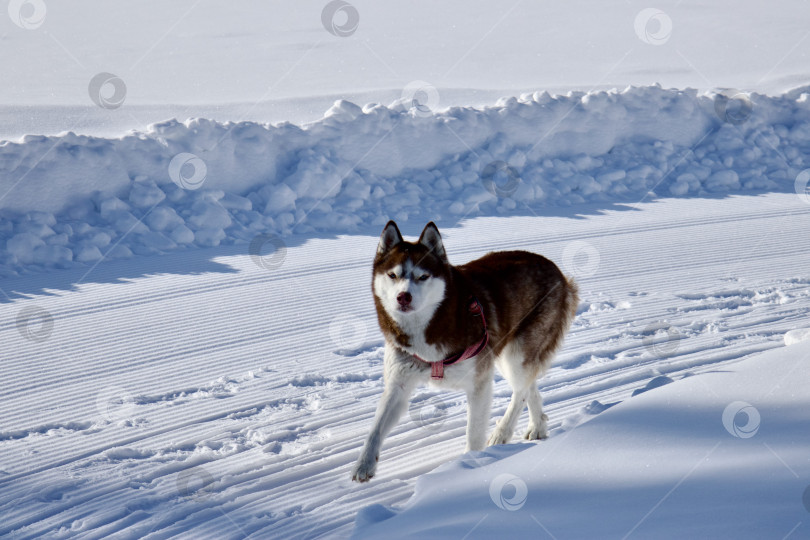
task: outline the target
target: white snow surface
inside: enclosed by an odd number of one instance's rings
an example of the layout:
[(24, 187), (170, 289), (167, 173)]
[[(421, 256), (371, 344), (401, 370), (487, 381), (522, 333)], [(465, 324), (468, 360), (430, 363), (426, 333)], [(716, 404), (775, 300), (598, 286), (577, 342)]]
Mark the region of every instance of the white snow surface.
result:
[[(343, 538), (347, 537), (752, 538), (810, 539), (810, 379), (807, 365), (810, 330), (810, 77), (807, 70), (808, 2), (603, 2), (325, 2), (157, 0), (11, 0), (0, 15), (4, 83), (0, 89), (0, 538)], [(368, 282), (377, 236), (389, 218), (413, 238), (430, 219), (439, 223), (452, 262), (458, 265), (494, 250), (527, 249), (548, 256), (580, 283), (582, 300), (574, 325), (548, 374), (538, 382), (550, 420), (550, 439), (464, 454), (465, 396), (422, 387), (383, 447), (377, 476), (368, 484), (353, 484), (349, 477), (382, 392), (382, 344)], [(511, 397), (507, 382), (496, 376), (491, 429)]]
[(542, 92), (502, 100), (496, 106), (480, 109), (456, 107), (439, 113), (402, 102), (392, 108), (376, 105), (362, 108), (347, 101), (337, 101), (322, 120), (307, 126), (224, 123), (203, 119), (156, 124), (147, 131), (111, 139), (73, 134), (25, 137), (20, 143), (0, 143), (0, 243), (7, 247), (0, 255), (0, 275), (77, 264), (92, 267), (101, 260), (167, 252), (188, 247), (248, 243), (259, 234), (353, 233), (378, 229), (388, 220), (437, 219), (441, 225), (480, 215), (524, 215), (590, 202), (636, 201), (658, 196), (706, 196), (765, 191), (794, 192), (808, 200), (807, 189), (810, 172), (810, 102), (804, 88), (777, 97), (667, 90), (655, 86), (607, 92), (575, 92), (561, 97)]
[[(372, 536), (388, 522), (380, 519), (408, 502), (420, 477), (444, 465), (445, 485), (420, 491), (412, 505), (426, 499), (453, 508), (451, 494), (477, 480), (482, 484), (464, 498), (484, 513), (463, 513), (450, 524), (446, 513), (424, 516), (461, 537), (485, 517), (478, 537), (487, 537), (504, 514), (487, 495), (492, 472), (518, 474), (530, 489), (525, 507), (557, 538), (582, 536), (588, 516), (619, 512), (604, 524), (624, 535), (661, 500), (632, 536), (670, 526), (676, 531), (716, 530), (716, 519), (767, 512), (753, 505), (769, 496), (772, 512), (759, 537), (805, 538), (810, 517), (803, 509), (803, 489), (810, 484), (806, 435), (810, 426), (806, 364), (787, 360), (807, 353), (803, 343), (784, 349), (785, 333), (810, 327), (810, 247), (801, 234), (810, 227), (810, 208), (796, 193), (768, 195), (662, 199), (631, 205), (580, 205), (555, 215), (474, 218), (442, 230), (451, 261), (459, 264), (495, 249), (528, 249), (548, 256), (579, 281), (583, 299), (573, 328), (547, 376), (538, 382), (550, 420), (550, 440), (464, 456), (465, 400), (463, 394), (419, 388), (407, 413), (384, 444), (377, 476), (369, 484), (355, 485), (349, 478), (382, 391), (382, 343), (372, 307), (369, 267), (377, 235), (287, 236), (287, 250), (265, 261), (251, 257), (243, 246), (221, 246), (108, 262), (89, 270), (79, 267), (3, 279), (0, 285), (10, 297), (0, 304), (0, 339), (4, 345), (0, 410), (0, 536), (101, 538), (301, 538), (350, 536), (360, 509), (358, 535)], [(737, 401), (748, 402), (760, 412), (761, 426), (755, 437), (739, 440), (721, 430), (723, 408)], [(677, 519), (711, 472), (717, 472), (701, 501), (717, 510)], [(506, 381), (496, 378), (492, 424), (504, 411), (510, 395)], [(532, 474), (511, 467), (527, 451), (543, 457)], [(739, 362), (768, 349), (777, 356), (750, 362), (774, 364), (772, 372)], [(405, 511), (389, 521), (416, 528), (424, 517)], [(520, 511), (507, 513), (512, 527), (530, 527), (535, 521)], [(424, 224), (404, 221), (403, 232), (412, 238)], [(548, 504), (562, 513), (545, 513), (545, 493), (561, 498)], [(724, 495), (762, 490), (752, 501)], [(611, 496), (623, 488), (622, 500), (635, 504), (620, 506)], [(558, 472), (542, 466), (547, 461), (566, 465)], [(696, 471), (665, 497), (694, 466)], [(487, 455), (504, 459), (503, 469)]]
[(379, 505), (366, 507), (358, 517), (354, 538), (598, 538), (713, 539), (805, 538), (808, 531), (810, 460), (806, 452), (810, 444), (809, 342), (760, 354), (735, 364), (673, 381), (667, 377), (665, 386), (613, 405), (592, 401), (582, 412), (590, 420), (540, 444), (520, 443), (469, 453), (418, 478), (414, 495), (400, 512)]
[[(351, 1), (347, 9), (327, 11), (328, 0), (297, 0), (293, 6), (286, 2), (247, 0), (225, 4), (208, 0), (139, 0), (75, 0), (70, 3), (40, 0), (7, 2), (0, 18), (0, 34), (6, 54), (0, 60), (5, 83), (0, 86), (0, 139), (65, 132), (111, 136), (173, 118), (183, 121), (190, 117), (265, 122), (291, 121), (298, 123), (317, 121), (334, 100), (388, 104), (402, 96), (414, 81), (432, 88), (431, 108), (491, 105), (500, 97), (544, 90), (555, 93), (659, 84), (668, 88), (734, 88), (774, 95), (810, 82), (807, 69), (807, 24), (810, 6), (801, 0), (781, 0), (776, 7), (762, 1), (716, 0), (711, 2), (571, 0), (553, 3), (479, 0)], [(125, 85), (122, 107), (114, 109), (97, 108), (88, 96), (89, 81), (99, 73), (111, 73)], [(333, 23), (348, 30), (342, 37), (328, 30)]]

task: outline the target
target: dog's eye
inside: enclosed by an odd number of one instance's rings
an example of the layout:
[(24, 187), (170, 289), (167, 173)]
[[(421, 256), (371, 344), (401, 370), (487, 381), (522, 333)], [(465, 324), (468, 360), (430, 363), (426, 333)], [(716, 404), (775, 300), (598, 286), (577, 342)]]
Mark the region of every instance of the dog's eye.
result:
[(397, 276), (396, 275), (394, 272), (390, 272), (389, 274), (388, 272), (388, 277), (393, 280), (394, 278), (395, 280)]
[(418, 281), (423, 282), (428, 280), (430, 276), (427, 274), (423, 275), (418, 278)]

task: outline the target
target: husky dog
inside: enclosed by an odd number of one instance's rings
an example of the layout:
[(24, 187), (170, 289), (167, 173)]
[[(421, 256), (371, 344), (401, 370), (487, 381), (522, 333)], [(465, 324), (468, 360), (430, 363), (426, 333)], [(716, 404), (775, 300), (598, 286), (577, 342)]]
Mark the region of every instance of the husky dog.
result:
[[(578, 302), (577, 285), (565, 277), (554, 263), (539, 255), (523, 251), (495, 252), (461, 266), (454, 266), (449, 263), (440, 234), (434, 223), (428, 223), (416, 244), (404, 241), (396, 224), (391, 220), (383, 230), (374, 260), (372, 287), (379, 325), (385, 337), (384, 370), (385, 388), (377, 409), (372, 429), (352, 473), (352, 480), (364, 483), (374, 476), (382, 442), (408, 407), (409, 397), (417, 385), (430, 382), (437, 386), (465, 390), (468, 402), (466, 441), (466, 451), (481, 450), (487, 445), (504, 444), (511, 440), (519, 416), (527, 402), (530, 416), (526, 439), (533, 440), (547, 438), (547, 419), (535, 381), (548, 367), (575, 315)], [(486, 432), (491, 415), (493, 367), (497, 368), (513, 389), (511, 403), (487, 441)]]

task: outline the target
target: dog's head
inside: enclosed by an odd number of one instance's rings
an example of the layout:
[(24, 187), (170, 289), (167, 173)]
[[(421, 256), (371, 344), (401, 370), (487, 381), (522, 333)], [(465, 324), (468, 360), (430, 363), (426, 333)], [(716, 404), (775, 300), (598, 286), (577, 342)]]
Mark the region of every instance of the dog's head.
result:
[(395, 222), (389, 221), (381, 235), (374, 261), (373, 291), (376, 298), (391, 318), (400, 323), (415, 319), (428, 322), (445, 296), (446, 285), (450, 274), (450, 265), (438, 230), (433, 222), (428, 223), (416, 243), (404, 241)]

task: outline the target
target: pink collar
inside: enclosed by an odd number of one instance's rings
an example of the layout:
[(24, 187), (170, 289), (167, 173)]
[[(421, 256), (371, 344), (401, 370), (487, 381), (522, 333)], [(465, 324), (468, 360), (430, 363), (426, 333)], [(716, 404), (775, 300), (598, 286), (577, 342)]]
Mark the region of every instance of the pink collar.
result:
[(431, 364), (431, 378), (435, 380), (443, 379), (444, 375), (444, 367), (467, 359), (475, 356), (481, 352), (486, 346), (489, 340), (489, 335), (486, 321), (481, 304), (474, 296), (470, 301), (469, 312), (475, 316), (480, 316), (484, 330), (484, 335), (478, 342), (468, 347), (462, 352), (454, 354), (446, 358), (442, 361), (434, 362), (427, 362), (415, 354), (414, 357), (423, 362)]

